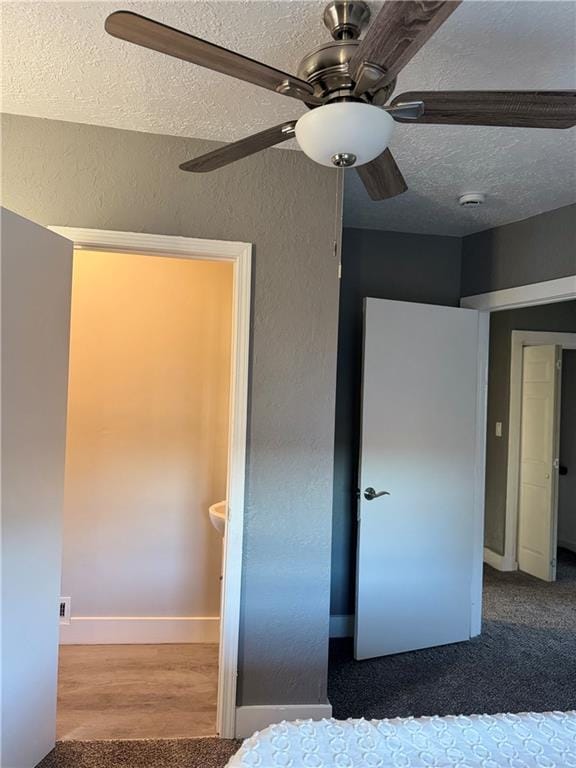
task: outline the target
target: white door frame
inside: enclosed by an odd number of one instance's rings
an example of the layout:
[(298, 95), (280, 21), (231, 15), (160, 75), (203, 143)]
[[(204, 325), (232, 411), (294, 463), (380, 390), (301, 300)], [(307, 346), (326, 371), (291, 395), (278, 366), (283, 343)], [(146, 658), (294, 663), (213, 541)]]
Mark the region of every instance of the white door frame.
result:
[[(509, 437), (507, 476), (507, 488), (504, 556), (484, 548), (484, 560), (501, 570), (517, 570), (516, 556), (517, 538), (520, 443), (521, 385), (522, 349), (526, 345), (525, 340), (536, 339), (536, 344), (559, 343), (565, 346), (562, 341), (552, 341), (551, 338), (568, 337), (573, 338), (575, 334), (568, 334), (521, 331), (512, 331), (512, 340), (510, 388)], [(487, 316), (490, 312), (553, 303), (576, 299), (576, 275), (482, 294), (463, 297), (460, 302), (460, 306), (483, 311)], [(487, 430), (487, 413), (484, 412), (484, 436)]]
[(236, 702), (244, 510), (249, 362), (251, 277), (251, 243), (211, 240), (172, 236), (52, 226), (48, 228), (72, 241), (75, 249), (115, 251), (190, 259), (232, 262), (234, 269), (233, 292), (233, 329), (231, 371), (227, 495), (229, 507), (224, 546), (224, 571), (221, 600), (217, 716), (216, 732), (223, 738), (235, 738)]
[(511, 334), (511, 354), (509, 423), (505, 534), (504, 565), (508, 566), (506, 570), (517, 570), (518, 516), (520, 465), (520, 458), (522, 402), (522, 376), (523, 348), (527, 346), (536, 346), (554, 344), (566, 349), (576, 349), (576, 333), (519, 331), (514, 329)]

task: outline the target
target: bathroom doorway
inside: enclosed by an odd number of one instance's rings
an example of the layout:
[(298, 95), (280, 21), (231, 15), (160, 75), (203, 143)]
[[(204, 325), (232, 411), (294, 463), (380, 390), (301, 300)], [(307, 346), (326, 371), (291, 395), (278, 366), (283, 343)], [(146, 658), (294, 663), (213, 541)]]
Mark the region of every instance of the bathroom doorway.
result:
[(246, 287), (246, 263), (209, 253), (190, 254), (86, 246), (74, 249), (63, 542), (57, 738), (66, 739), (192, 738), (219, 734), (232, 736), (234, 705), (229, 682), (237, 651), (234, 642), (235, 591), (239, 572), (236, 550), (242, 531), (234, 531), (227, 511), (243, 489), (245, 398), (242, 393), (246, 327), (239, 328), (239, 308), (249, 317), (239, 288)]

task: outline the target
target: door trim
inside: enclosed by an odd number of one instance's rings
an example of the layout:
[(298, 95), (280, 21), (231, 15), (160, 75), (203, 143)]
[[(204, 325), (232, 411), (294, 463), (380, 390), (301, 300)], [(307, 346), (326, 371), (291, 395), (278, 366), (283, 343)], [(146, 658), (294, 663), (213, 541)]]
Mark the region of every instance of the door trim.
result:
[(461, 297), (460, 306), (462, 307), (487, 311), (494, 311), (519, 308), (538, 304), (559, 302), (576, 298), (576, 275), (566, 277), (480, 294)]
[(479, 312), (477, 325), (478, 331), (477, 378), (477, 387), (475, 437), (475, 473), (474, 496), (474, 549), (472, 563), (470, 636), (475, 637), (481, 633), (482, 621), (484, 540), (485, 481), (487, 430), (486, 432), (488, 385), (490, 322), (489, 312)]
[(511, 350), (509, 423), (506, 505), (505, 526), (505, 543), (502, 570), (514, 570), (518, 568), (517, 558), (518, 518), (520, 459), (520, 430), (522, 411), (522, 377), (523, 347), (528, 346), (535, 346), (555, 344), (565, 349), (576, 349), (576, 333), (523, 331), (513, 330), (511, 334)]
[(221, 602), (217, 711), (217, 732), (223, 738), (234, 738), (236, 725), (236, 699), (240, 613), (243, 532), (245, 489), (250, 330), (251, 275), (252, 244), (243, 242), (211, 240), (162, 235), (52, 226), (47, 228), (72, 241), (75, 249), (135, 252), (140, 254), (194, 259), (232, 262), (234, 267), (233, 308), (233, 338), (231, 362), (231, 385), (230, 420), (227, 485), (228, 489), (229, 514), (224, 543), (224, 573)]

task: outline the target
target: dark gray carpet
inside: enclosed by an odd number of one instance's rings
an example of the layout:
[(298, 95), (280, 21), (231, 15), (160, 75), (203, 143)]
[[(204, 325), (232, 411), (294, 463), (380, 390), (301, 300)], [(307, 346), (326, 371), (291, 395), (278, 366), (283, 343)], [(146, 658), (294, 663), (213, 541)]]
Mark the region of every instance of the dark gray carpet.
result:
[(554, 583), (547, 583), (520, 573), (501, 573), (489, 567), (485, 568), (484, 619), (482, 635), (469, 642), (358, 662), (352, 659), (352, 643), (349, 639), (332, 641), (329, 682), (329, 697), (336, 718), (358, 717), (375, 718), (410, 716), (560, 710), (576, 709), (576, 554), (559, 549), (558, 580)]
[(36, 768), (223, 768), (240, 746), (242, 742), (213, 738), (194, 739), (111, 741), (59, 741), (56, 747)]

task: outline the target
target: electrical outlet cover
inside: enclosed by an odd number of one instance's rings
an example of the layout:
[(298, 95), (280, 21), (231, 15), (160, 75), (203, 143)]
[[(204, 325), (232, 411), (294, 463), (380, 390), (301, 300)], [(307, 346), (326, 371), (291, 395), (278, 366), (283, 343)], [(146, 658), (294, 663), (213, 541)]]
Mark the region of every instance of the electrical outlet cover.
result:
[(59, 608), (59, 614), (60, 624), (70, 624), (70, 615), (71, 597), (60, 597)]

